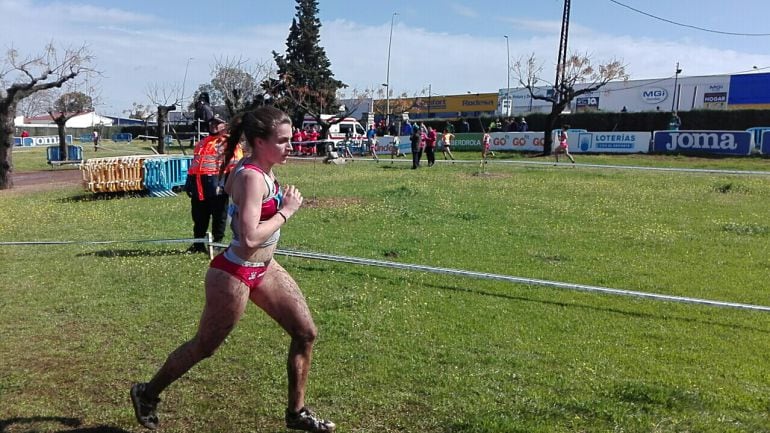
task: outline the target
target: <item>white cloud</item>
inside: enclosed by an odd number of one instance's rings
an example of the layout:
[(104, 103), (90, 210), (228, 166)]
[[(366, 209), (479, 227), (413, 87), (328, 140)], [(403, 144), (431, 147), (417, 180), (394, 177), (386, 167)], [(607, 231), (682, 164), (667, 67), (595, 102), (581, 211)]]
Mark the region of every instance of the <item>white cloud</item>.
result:
[(450, 4), (451, 10), (458, 15), (469, 18), (474, 18), (478, 17), (478, 12), (474, 9), (470, 7), (454, 2)]

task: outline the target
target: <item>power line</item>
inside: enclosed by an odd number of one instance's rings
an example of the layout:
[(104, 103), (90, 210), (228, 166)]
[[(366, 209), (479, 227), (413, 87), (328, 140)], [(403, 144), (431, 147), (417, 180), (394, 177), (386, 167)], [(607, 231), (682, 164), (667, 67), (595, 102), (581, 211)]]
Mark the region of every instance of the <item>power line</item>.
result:
[(693, 25), (678, 22), (664, 18), (645, 12), (622, 3), (616, 0), (609, 0), (609, 1), (618, 5), (629, 9), (633, 11), (652, 18), (675, 25), (712, 33), (734, 36), (768, 37), (770, 33), (749, 33), (729, 32), (705, 28)]

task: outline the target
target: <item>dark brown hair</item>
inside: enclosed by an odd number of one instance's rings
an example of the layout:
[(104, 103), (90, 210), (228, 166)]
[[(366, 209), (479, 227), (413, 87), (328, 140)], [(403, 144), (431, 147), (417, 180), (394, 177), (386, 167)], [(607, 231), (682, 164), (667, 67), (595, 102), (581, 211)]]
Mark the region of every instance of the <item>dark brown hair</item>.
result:
[(243, 139), (253, 151), (253, 143), (256, 138), (267, 139), (274, 134), (276, 127), (282, 124), (287, 124), (291, 126), (292, 122), (288, 115), (284, 112), (271, 106), (264, 106), (250, 111), (246, 111), (238, 114), (232, 119), (231, 123), (230, 134), (227, 141), (224, 153), (224, 158), (220, 171), (221, 177), (233, 157), (237, 146)]

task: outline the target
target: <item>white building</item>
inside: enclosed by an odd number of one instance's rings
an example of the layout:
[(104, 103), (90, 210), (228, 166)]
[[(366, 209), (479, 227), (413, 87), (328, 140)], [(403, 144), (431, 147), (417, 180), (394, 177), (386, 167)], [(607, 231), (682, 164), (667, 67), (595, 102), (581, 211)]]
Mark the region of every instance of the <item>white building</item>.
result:
[[(88, 112), (76, 115), (71, 118), (65, 123), (65, 127), (70, 128), (90, 128), (102, 126), (113, 126), (113, 119), (111, 118), (99, 115), (94, 112)], [(14, 120), (14, 126), (19, 127), (46, 126), (55, 127), (55, 123), (49, 114), (30, 117), (17, 116)]]
[[(687, 111), (701, 109), (719, 109), (770, 108), (770, 73), (755, 73), (751, 74), (700, 76), (684, 77), (680, 76), (659, 79), (616, 81), (610, 82), (598, 91), (582, 95), (571, 102), (569, 112), (591, 111), (620, 112), (624, 109), (629, 112), (656, 111)], [(552, 103), (532, 98), (525, 88), (510, 89), (510, 98), (513, 102), (510, 114), (515, 115), (533, 112), (549, 112)], [(507, 89), (499, 89), (497, 114), (505, 116), (508, 111), (505, 101)], [(551, 88), (541, 87), (538, 92), (551, 92)], [(586, 88), (586, 84), (577, 84), (576, 89)]]

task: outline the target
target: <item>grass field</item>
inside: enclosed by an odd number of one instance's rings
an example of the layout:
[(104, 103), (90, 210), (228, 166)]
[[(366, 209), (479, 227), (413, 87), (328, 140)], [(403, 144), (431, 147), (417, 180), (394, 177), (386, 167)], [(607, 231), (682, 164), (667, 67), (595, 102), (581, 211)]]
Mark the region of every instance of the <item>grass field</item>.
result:
[[(345, 432), (503, 433), (510, 432), (770, 432), (770, 313), (655, 301), (432, 274), (278, 257), (304, 290), (320, 332), (308, 389), (308, 403)], [(488, 175), (478, 175), (478, 164), (443, 164), (419, 170), (385, 162), (356, 162), (340, 166), (293, 162), (276, 170), (283, 183), (297, 184), (308, 202), (283, 231), (281, 246), (285, 248), (749, 304), (770, 305), (770, 221), (770, 177), (501, 164), (491, 164)], [(202, 277), (208, 263), (204, 256), (183, 254), (186, 244), (124, 244), (2, 247), (0, 259), (0, 432), (139, 432), (127, 396), (131, 382), (148, 379), (170, 351), (194, 333), (202, 305)], [(160, 412), (163, 432), (283, 432), (287, 336), (253, 305), (216, 356), (203, 362), (164, 394)], [(96, 197), (77, 188), (24, 194), (0, 193), (0, 241), (159, 239), (191, 236), (188, 198)], [(578, 162), (770, 171), (770, 161), (759, 159), (710, 159), (675, 157), (577, 155)], [(37, 154), (14, 153), (17, 171), (43, 169)], [(499, 160), (517, 160), (521, 156), (501, 154)]]

